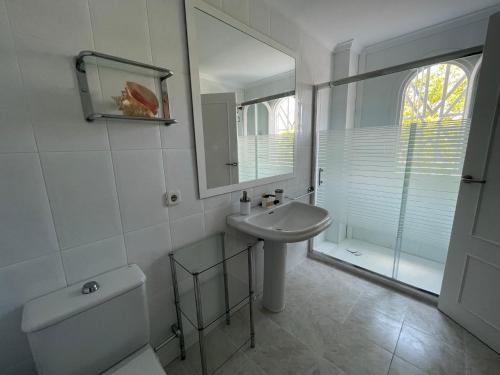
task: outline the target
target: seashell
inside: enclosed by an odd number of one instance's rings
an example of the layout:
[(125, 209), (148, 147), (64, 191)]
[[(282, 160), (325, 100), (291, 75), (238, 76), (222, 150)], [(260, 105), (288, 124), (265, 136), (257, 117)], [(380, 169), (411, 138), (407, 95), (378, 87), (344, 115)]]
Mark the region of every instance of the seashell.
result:
[(154, 117), (158, 113), (159, 103), (155, 94), (147, 88), (135, 82), (127, 81), (125, 89), (121, 91), (121, 96), (112, 97), (118, 107), (118, 109), (122, 111), (124, 115), (140, 117)]

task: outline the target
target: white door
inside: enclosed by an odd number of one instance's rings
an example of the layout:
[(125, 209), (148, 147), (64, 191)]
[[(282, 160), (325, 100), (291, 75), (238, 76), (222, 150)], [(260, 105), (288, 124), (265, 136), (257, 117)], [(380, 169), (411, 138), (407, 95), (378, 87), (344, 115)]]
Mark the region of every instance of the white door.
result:
[(208, 189), (238, 183), (238, 167), (236, 115), (236, 97), (234, 92), (227, 93), (202, 94), (201, 98), (205, 153)]
[(471, 128), (463, 171), (462, 183), (460, 188), (451, 239), (442, 288), (439, 300), (439, 308), (496, 351), (500, 353), (500, 13), (496, 13), (490, 20), (478, 84), (478, 90), (471, 124)]

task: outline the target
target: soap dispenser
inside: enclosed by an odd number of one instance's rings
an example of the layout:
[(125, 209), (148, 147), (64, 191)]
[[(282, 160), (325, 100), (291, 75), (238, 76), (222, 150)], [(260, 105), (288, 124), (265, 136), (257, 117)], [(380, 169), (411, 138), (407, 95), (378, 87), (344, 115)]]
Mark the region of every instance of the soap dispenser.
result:
[(250, 213), (251, 204), (251, 200), (248, 196), (247, 191), (243, 191), (243, 194), (241, 198), (240, 199), (240, 215), (249, 215)]

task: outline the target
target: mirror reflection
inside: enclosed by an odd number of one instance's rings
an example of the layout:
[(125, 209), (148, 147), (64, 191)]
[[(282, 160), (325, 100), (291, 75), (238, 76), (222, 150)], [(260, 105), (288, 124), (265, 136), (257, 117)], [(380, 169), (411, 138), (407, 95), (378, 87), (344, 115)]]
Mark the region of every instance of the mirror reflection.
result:
[(195, 19), (197, 31), (197, 45), (205, 162), (208, 189), (281, 175), (293, 173), (296, 120), (295, 83), (295, 59), (202, 11), (195, 9)]

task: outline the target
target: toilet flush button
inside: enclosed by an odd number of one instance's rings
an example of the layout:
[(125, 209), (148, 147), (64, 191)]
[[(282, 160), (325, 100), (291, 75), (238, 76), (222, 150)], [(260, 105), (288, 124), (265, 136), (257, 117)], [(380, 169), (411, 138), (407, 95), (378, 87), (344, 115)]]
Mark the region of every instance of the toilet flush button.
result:
[(90, 281), (86, 283), (85, 283), (82, 288), (82, 294), (88, 294), (96, 292), (99, 288), (100, 287), (98, 283), (95, 281)]

